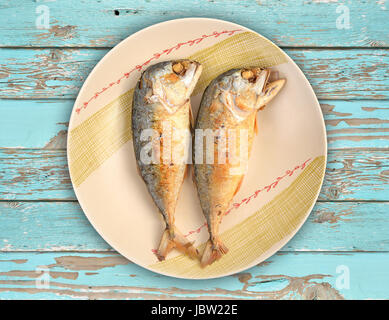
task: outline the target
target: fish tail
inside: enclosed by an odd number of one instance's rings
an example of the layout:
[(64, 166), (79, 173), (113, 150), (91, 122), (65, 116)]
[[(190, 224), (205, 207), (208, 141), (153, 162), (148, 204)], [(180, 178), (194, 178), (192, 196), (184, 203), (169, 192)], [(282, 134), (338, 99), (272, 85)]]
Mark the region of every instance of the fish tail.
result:
[(219, 240), (214, 241), (210, 240), (207, 241), (201, 260), (201, 267), (206, 267), (206, 266), (211, 264), (215, 261), (221, 258), (224, 253), (225, 255), (228, 251), (228, 248)]
[(188, 241), (176, 228), (167, 227), (164, 232), (157, 252), (157, 256), (159, 261), (163, 261), (166, 257), (169, 252), (174, 248), (187, 255), (193, 259), (198, 258), (199, 254), (197, 249), (193, 245), (193, 243)]

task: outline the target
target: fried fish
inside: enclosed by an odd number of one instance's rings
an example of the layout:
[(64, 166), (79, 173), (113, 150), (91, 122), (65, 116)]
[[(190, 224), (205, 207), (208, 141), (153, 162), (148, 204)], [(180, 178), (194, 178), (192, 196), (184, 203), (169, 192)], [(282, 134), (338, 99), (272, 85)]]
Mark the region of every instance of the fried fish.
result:
[[(198, 256), (198, 252), (194, 247), (181, 233), (175, 226), (175, 211), (178, 198), (187, 168), (187, 162), (183, 158), (177, 162), (163, 156), (170, 152), (168, 148), (175, 150), (175, 146), (183, 152), (190, 150), (190, 138), (176, 141), (167, 136), (164, 127), (167, 123), (172, 132), (183, 130), (190, 130), (191, 122), (191, 112), (190, 97), (202, 71), (202, 67), (198, 62), (187, 60), (178, 60), (158, 63), (146, 69), (142, 75), (134, 92), (132, 115), (132, 125), (133, 143), (137, 164), (140, 174), (144, 181), (153, 200), (163, 217), (166, 226), (157, 253), (158, 260), (164, 260), (167, 254), (174, 248), (178, 249), (193, 258)], [(154, 152), (151, 161), (149, 155)], [(151, 130), (152, 134), (147, 134)]]
[[(201, 206), (207, 222), (209, 234), (209, 238), (200, 261), (203, 267), (212, 263), (228, 251), (227, 247), (220, 241), (218, 229), (223, 216), (230, 206), (233, 198), (241, 186), (245, 171), (242, 165), (244, 159), (248, 159), (256, 129), (256, 115), (258, 110), (262, 108), (276, 96), (286, 81), (282, 79), (269, 83), (270, 70), (255, 68), (235, 69), (225, 72), (212, 81), (204, 92), (195, 126), (196, 136), (193, 146), (194, 166), (194, 178)], [(202, 132), (211, 130), (214, 134), (213, 139), (213, 148), (210, 148), (200, 140), (206, 138), (203, 134), (197, 141), (197, 132)], [(204, 160), (204, 154), (211, 152), (212, 164)], [(242, 143), (246, 143), (246, 149), (242, 147)]]

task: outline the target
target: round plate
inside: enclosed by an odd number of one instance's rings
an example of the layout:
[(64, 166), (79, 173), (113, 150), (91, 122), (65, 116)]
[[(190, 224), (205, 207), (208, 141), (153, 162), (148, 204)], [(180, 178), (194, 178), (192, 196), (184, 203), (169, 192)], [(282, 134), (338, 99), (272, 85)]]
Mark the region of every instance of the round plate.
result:
[[(159, 273), (175, 277), (195, 279), (220, 277), (241, 271), (259, 263), (273, 254), (288, 242), (306, 220), (318, 196), (324, 177), (326, 161), (326, 135), (322, 113), (316, 97), (309, 83), (299, 68), (282, 50), (262, 36), (242, 26), (221, 20), (198, 18), (189, 18), (170, 21), (151, 26), (132, 35), (113, 48), (95, 67), (85, 82), (76, 100), (70, 120), (68, 142), (68, 159), (71, 179), (79, 202), (88, 219), (99, 233), (111, 246), (125, 257), (141, 266)], [(208, 83), (218, 75), (232, 68), (255, 66), (271, 68), (279, 78), (284, 78), (288, 81), (277, 97), (262, 111), (258, 112), (259, 130), (254, 142), (248, 170), (242, 185), (220, 227), (221, 238), (230, 251), (219, 260), (206, 268), (201, 268), (198, 261), (192, 260), (175, 251), (171, 252), (165, 261), (159, 262), (154, 253), (164, 229), (164, 223), (145, 186), (137, 171), (131, 137), (131, 109), (133, 89), (143, 70), (158, 61), (189, 58), (202, 63), (204, 70), (192, 97), (192, 106), (195, 117), (203, 91)], [(187, 176), (182, 189), (176, 211), (176, 225), (201, 251), (208, 236), (204, 218), (192, 179)]]

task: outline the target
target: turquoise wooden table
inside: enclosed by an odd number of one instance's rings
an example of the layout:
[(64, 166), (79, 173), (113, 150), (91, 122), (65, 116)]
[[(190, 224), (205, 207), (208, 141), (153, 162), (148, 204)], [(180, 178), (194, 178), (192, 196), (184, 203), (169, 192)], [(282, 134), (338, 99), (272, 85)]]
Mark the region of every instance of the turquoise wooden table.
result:
[[(168, 299), (172, 298), (323, 299), (389, 299), (389, 10), (388, 0), (362, 1), (295, 0), (277, 1), (198, 0), (194, 1), (134, 0), (81, 1), (77, 0), (1, 0), (0, 5), (0, 285), (0, 299), (90, 299), (133, 298)], [(203, 281), (178, 280), (153, 273), (135, 265), (119, 255), (102, 240), (86, 219), (72, 190), (66, 159), (66, 143), (67, 127), (74, 100), (86, 76), (111, 47), (134, 32), (152, 24), (170, 19), (190, 16), (219, 18), (242, 24), (266, 36), (284, 49), (297, 63), (309, 79), (320, 101), (326, 122), (329, 148), (326, 177), (318, 202), (306, 223), (294, 238), (276, 255), (243, 273), (219, 279)]]

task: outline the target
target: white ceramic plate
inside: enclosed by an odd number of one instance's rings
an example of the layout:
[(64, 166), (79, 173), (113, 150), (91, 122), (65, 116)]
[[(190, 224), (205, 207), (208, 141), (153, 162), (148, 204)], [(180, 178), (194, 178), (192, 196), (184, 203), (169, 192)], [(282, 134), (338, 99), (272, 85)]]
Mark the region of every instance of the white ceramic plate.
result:
[[(99, 233), (112, 247), (130, 260), (148, 269), (170, 276), (195, 279), (220, 277), (241, 271), (261, 262), (273, 254), (290, 240), (307, 218), (318, 196), (324, 176), (326, 160), (326, 137), (323, 117), (316, 97), (309, 83), (297, 65), (280, 49), (264, 37), (242, 26), (221, 20), (198, 18), (190, 18), (170, 21), (151, 26), (132, 35), (113, 48), (95, 67), (85, 82), (76, 100), (69, 125), (68, 148), (68, 160), (72, 182), (79, 202), (88, 219)], [(259, 133), (255, 138), (248, 171), (240, 190), (234, 199), (232, 210), (223, 219), (220, 230), (223, 242), (230, 248), (229, 253), (209, 267), (202, 269), (197, 261), (191, 260), (177, 252), (172, 252), (164, 262), (158, 262), (153, 250), (157, 247), (164, 228), (163, 222), (137, 171), (131, 138), (130, 118), (133, 89), (142, 71), (150, 65), (161, 61), (181, 58), (192, 58), (203, 64), (204, 70), (192, 98), (192, 105), (195, 115), (205, 86), (217, 75), (232, 68), (254, 66), (268, 67), (278, 72), (279, 77), (288, 79), (286, 85), (277, 97), (262, 111), (258, 113)], [(183, 185), (176, 212), (176, 222), (179, 229), (201, 249), (208, 236), (195, 188), (189, 176)]]

